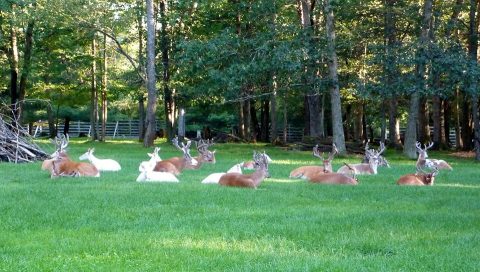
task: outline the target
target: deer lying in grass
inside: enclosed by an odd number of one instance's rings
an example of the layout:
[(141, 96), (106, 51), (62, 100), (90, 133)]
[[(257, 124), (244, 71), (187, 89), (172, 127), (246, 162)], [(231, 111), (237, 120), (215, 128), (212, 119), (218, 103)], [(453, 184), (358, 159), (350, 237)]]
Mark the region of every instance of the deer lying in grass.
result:
[(368, 163), (350, 164), (348, 167), (347, 165), (340, 167), (337, 171), (337, 173), (347, 174), (351, 172), (349, 168), (349, 166), (353, 167), (355, 170), (356, 174), (363, 175), (368, 175), (372, 174), (375, 175), (378, 173), (377, 170), (379, 162), (379, 155), (384, 151), (385, 147), (382, 147), (384, 148), (378, 151), (374, 150), (375, 149), (366, 150), (366, 154), (368, 157)]
[[(247, 161), (243, 163), (242, 168), (248, 170), (255, 170), (255, 162), (253, 161)], [(266, 156), (268, 163), (270, 163), (274, 161), (266, 154), (264, 155)]]
[(323, 151), (321, 156), (317, 144), (313, 149), (313, 156), (321, 159), (323, 163), (323, 166), (302, 166), (292, 170), (289, 177), (292, 178), (296, 178), (309, 179), (314, 176), (321, 174), (328, 173), (332, 173), (333, 171), (332, 166), (332, 162), (336, 154), (338, 154), (338, 151), (335, 145), (336, 144), (332, 144), (332, 151), (328, 155), (328, 157), (325, 157)]
[[(381, 155), (385, 150), (385, 146), (384, 142), (380, 142), (380, 147), (378, 151), (379, 153), (379, 158), (378, 156), (379, 161), (378, 166), (385, 166), (389, 168), (391, 167), (385, 157)], [(369, 157), (366, 153), (370, 150), (375, 150), (373, 149), (369, 149), (369, 139), (365, 145), (365, 153), (362, 163), (368, 163), (369, 161)]]
[(228, 173), (222, 176), (219, 181), (219, 184), (225, 186), (241, 187), (256, 188), (260, 185), (263, 179), (270, 176), (268, 169), (268, 161), (267, 157), (265, 153), (258, 153), (254, 150), (253, 160), (255, 164), (256, 168), (255, 172), (248, 174), (232, 173)]
[(173, 145), (179, 149), (184, 153), (182, 158), (178, 157), (174, 157), (169, 159), (157, 162), (153, 170), (159, 172), (167, 172), (171, 173), (175, 175), (179, 175), (183, 169), (187, 167), (187, 166), (196, 165), (198, 162), (192, 158), (189, 152), (190, 144), (191, 146), (191, 141), (188, 141), (186, 146), (183, 142), (181, 148), (178, 144), (178, 139), (176, 136), (172, 141)]
[(153, 171), (153, 169), (147, 170), (149, 169), (143, 169), (139, 175), (136, 180), (138, 182), (179, 182), (175, 175), (169, 172), (159, 172)]
[(435, 168), (439, 170), (444, 169), (453, 170), (453, 169), (447, 162), (443, 160), (433, 159), (428, 159), (428, 157), (427, 150), (431, 148), (434, 144), (432, 141), (428, 146), (426, 145), (425, 144), (423, 150), (420, 142), (416, 142), (417, 153), (418, 152), (419, 153), (416, 165), (417, 171), (417, 173), (425, 172), (422, 170), (425, 168)]
[(351, 177), (346, 174), (334, 173), (317, 173), (316, 175), (312, 176), (309, 178), (309, 182), (313, 183), (330, 184), (336, 184), (357, 185), (358, 181), (356, 177), (356, 171), (354, 167), (344, 163), (346, 168), (350, 170)]
[(397, 180), (397, 184), (400, 185), (411, 185), (418, 186), (429, 185), (433, 185), (434, 183), (435, 178), (438, 173), (438, 169), (433, 167), (433, 171), (430, 173), (425, 173), (407, 174), (402, 176)]
[(95, 177), (99, 177), (100, 173), (96, 167), (93, 164), (84, 162), (75, 162), (70, 159), (65, 152), (61, 152), (53, 159), (52, 166), (51, 178), (62, 176), (73, 177), (80, 177), (84, 176)]
[(94, 148), (89, 148), (86, 153), (82, 154), (79, 158), (81, 160), (87, 160), (91, 163), (100, 171), (119, 171), (122, 169), (121, 168), (120, 164), (116, 161), (112, 159), (100, 159), (96, 158), (93, 154), (94, 152)]
[(232, 167), (225, 173), (213, 173), (208, 176), (204, 179), (203, 179), (201, 183), (204, 184), (218, 184), (221, 177), (227, 173), (237, 173), (242, 174), (242, 168), (241, 168), (244, 163), (242, 162), (237, 164), (236, 164)]
[(142, 161), (139, 166), (139, 172), (148, 171), (153, 171), (154, 168), (157, 162), (161, 161), (161, 159), (158, 153), (159, 153), (160, 149), (159, 147), (155, 147), (153, 153), (147, 153), (147, 154), (150, 158), (150, 160), (148, 161)]
[(200, 139), (196, 144), (197, 150), (200, 154), (192, 159), (197, 161), (197, 165), (189, 164), (184, 168), (189, 169), (199, 169), (203, 164), (204, 163), (211, 163), (215, 164), (216, 163), (215, 154), (216, 151), (211, 151), (207, 149), (211, 146), (214, 145), (214, 142), (210, 140), (206, 140)]
[(42, 162), (42, 164), (41, 169), (44, 170), (48, 171), (52, 173), (54, 157), (55, 157), (61, 152), (65, 151), (67, 146), (68, 146), (69, 138), (68, 134), (64, 135), (60, 136), (62, 137), (58, 137), (56, 136), (53, 140), (52, 138), (52, 142), (55, 146), (55, 151), (50, 156), (51, 159), (47, 159)]

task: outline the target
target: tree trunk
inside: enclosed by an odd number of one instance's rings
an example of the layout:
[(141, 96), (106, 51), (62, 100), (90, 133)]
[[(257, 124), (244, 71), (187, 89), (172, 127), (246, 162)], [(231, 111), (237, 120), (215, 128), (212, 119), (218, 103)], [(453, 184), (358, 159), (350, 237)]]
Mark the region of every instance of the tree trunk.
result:
[(285, 145), (288, 141), (288, 118), (287, 105), (288, 103), (287, 98), (287, 94), (286, 91), (284, 95), (283, 112), (283, 141)]
[[(18, 95), (19, 101), (24, 101), (26, 94), (26, 87), (28, 78), (30, 73), (31, 63), (31, 58), (33, 46), (33, 38), (34, 20), (30, 19), (28, 23), (25, 35), (25, 41), (23, 59), (22, 74), (20, 80)], [(22, 116), (23, 110), (23, 106), (21, 102), (18, 109), (20, 116)]]
[(106, 134), (107, 110), (107, 72), (108, 65), (107, 61), (107, 37), (104, 33), (103, 42), (103, 60), (102, 65), (103, 63), (102, 72), (102, 83), (101, 104), (102, 115), (101, 122), (101, 135), (100, 140), (105, 142)]
[(387, 126), (386, 111), (386, 103), (385, 99), (382, 99), (382, 101), (380, 104), (380, 116), (381, 130), (380, 141), (384, 143), (386, 142), (386, 130)]
[(244, 113), (244, 117), (245, 133), (245, 138), (247, 141), (251, 141), (252, 140), (251, 117), (250, 103), (251, 103), (250, 99), (246, 99), (248, 100), (245, 100), (243, 109)]
[[(469, 15), (470, 19), (469, 30), (469, 47), (470, 67), (471, 65), (470, 71), (476, 71), (478, 68), (478, 53), (478, 33), (479, 23), (480, 14), (478, 14), (480, 9), (480, 0), (470, 0), (470, 11)], [(469, 91), (471, 99), (472, 111), (473, 126), (474, 132), (474, 141), (473, 145), (475, 150), (475, 160), (480, 162), (480, 125), (478, 109), (478, 83), (477, 76), (471, 72), (469, 83)]]
[(143, 141), (143, 140), (145, 136), (145, 109), (144, 98), (143, 94), (138, 97), (138, 106), (139, 122), (138, 126), (139, 134), (139, 141)]
[(388, 110), (389, 118), (389, 136), (390, 146), (396, 148), (402, 147), (401, 146), (401, 137), (399, 129), (398, 110), (398, 101), (396, 97), (392, 97), (392, 98), (388, 100), (389, 112)]
[(15, 27), (11, 21), (10, 26), (10, 38), (8, 52), (8, 57), (10, 65), (10, 87), (11, 107), (14, 121), (19, 116), (17, 110), (17, 104), (19, 99), (18, 86), (18, 77), (19, 57), (18, 53), (17, 34)]
[(269, 126), (270, 106), (270, 102), (268, 99), (264, 99), (266, 100), (261, 101), (262, 105), (261, 116), (261, 122), (260, 133), (261, 137), (260, 137), (262, 142), (268, 142), (269, 138), (269, 130), (270, 126)]
[(238, 108), (239, 116), (239, 130), (238, 130), (240, 138), (245, 139), (246, 132), (245, 127), (244, 107), (245, 102), (244, 101), (240, 101), (239, 104), (239, 110)]
[(90, 118), (91, 134), (90, 136), (92, 141), (98, 140), (97, 124), (98, 122), (98, 92), (96, 78), (96, 36), (94, 33), (91, 47), (92, 53), (92, 57), (93, 61), (92, 62), (91, 85), (91, 107)]
[(463, 144), (461, 128), (460, 122), (461, 118), (460, 109), (460, 104), (461, 94), (457, 87), (456, 93), (456, 97), (454, 107), (455, 128), (456, 140), (456, 148), (460, 150), (461, 149), (463, 149)]
[(353, 117), (353, 129), (354, 141), (359, 142), (361, 142), (363, 139), (363, 103), (356, 103), (358, 104), (354, 104), (353, 109), (354, 116)]
[(277, 108), (276, 102), (277, 98), (277, 87), (276, 76), (272, 76), (272, 94), (270, 97), (270, 117), (271, 131), (271, 135), (270, 142), (274, 143), (273, 142), (277, 141), (278, 136), (277, 131), (277, 112), (276, 108)]
[(442, 138), (444, 138), (445, 142), (445, 147), (447, 148), (451, 147), (450, 136), (450, 124), (452, 112), (451, 109), (451, 105), (449, 100), (444, 100), (443, 103), (443, 128), (442, 132), (443, 134)]
[(50, 103), (47, 107), (48, 122), (49, 132), (49, 137), (53, 139), (56, 135), (57, 137), (57, 132), (55, 124), (55, 118), (53, 113), (52, 106)]
[(435, 95), (434, 94), (432, 103), (433, 131), (433, 141), (434, 145), (433, 147), (434, 149), (438, 149), (444, 145), (444, 141), (442, 141), (442, 135), (443, 137), (442, 130), (442, 102), (441, 98), (437, 95)]
[(430, 141), (430, 135), (428, 111), (428, 103), (426, 98), (422, 97), (420, 100), (419, 108), (418, 123), (418, 139), (421, 143), (425, 143)]
[(335, 46), (334, 15), (330, 0), (325, 0), (326, 27), (327, 37), (328, 59), (329, 74), (331, 82), (330, 91), (331, 99), (332, 121), (333, 143), (335, 143), (340, 154), (345, 154), (346, 152), (345, 140), (342, 119), (341, 100), (340, 96), (338, 78), (338, 65)]
[(147, 90), (148, 94), (147, 101), (146, 128), (144, 143), (144, 147), (149, 147), (153, 146), (156, 135), (156, 121), (155, 117), (156, 113), (157, 96), (156, 89), (155, 54), (155, 25), (154, 18), (153, 14), (154, 10), (153, 0), (146, 0), (147, 26), (147, 46), (146, 50), (147, 54)]
[[(144, 32), (143, 23), (144, 13), (143, 0), (137, 0), (137, 17), (138, 39), (138, 69), (143, 72), (144, 66), (144, 42), (143, 44)], [(143, 141), (145, 136), (145, 107), (144, 103), (145, 99), (143, 91), (143, 86), (145, 86), (145, 83), (140, 76), (139, 78), (142, 82), (139, 87), (138, 104), (138, 108), (139, 122), (138, 126), (139, 136), (139, 141)]]
[(410, 158), (416, 158), (416, 149), (415, 145), (417, 137), (416, 125), (419, 107), (420, 96), (419, 92), (425, 88), (425, 79), (424, 79), (426, 67), (425, 52), (428, 45), (429, 33), (429, 29), (431, 25), (431, 22), (433, 6), (432, 0), (425, 0), (423, 11), (422, 27), (419, 42), (419, 48), (417, 53), (418, 57), (416, 81), (417, 81), (417, 88), (411, 96), (408, 114), (407, 128), (405, 134), (405, 143), (403, 153)]
[(325, 96), (327, 96), (323, 93), (321, 96), (320, 101), (320, 108), (319, 125), (320, 135), (318, 135), (322, 138), (326, 138), (327, 136), (325, 126)]
[(160, 0), (160, 6), (161, 34), (160, 32), (161, 40), (162, 63), (163, 71), (163, 81), (164, 101), (165, 119), (167, 139), (169, 140), (173, 139), (174, 130), (173, 129), (175, 111), (174, 106), (175, 108), (174, 102), (173, 93), (169, 86), (170, 74), (169, 52), (170, 46), (170, 41), (167, 29), (168, 29), (168, 21), (166, 17), (168, 10), (168, 0)]
[(256, 104), (254, 100), (251, 100), (250, 103), (250, 108), (251, 126), (251, 137), (254, 143), (258, 140), (260, 135), (259, 130), (259, 123), (256, 112), (255, 104)]

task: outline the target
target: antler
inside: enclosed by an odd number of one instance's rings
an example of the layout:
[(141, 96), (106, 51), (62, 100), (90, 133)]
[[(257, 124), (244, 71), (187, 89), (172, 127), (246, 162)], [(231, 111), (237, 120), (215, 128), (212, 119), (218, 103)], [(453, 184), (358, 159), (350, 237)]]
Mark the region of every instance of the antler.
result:
[(382, 154), (385, 150), (386, 148), (384, 143), (382, 142), (380, 142), (380, 149), (377, 153), (378, 155)]
[(207, 150), (210, 146), (214, 145), (214, 144), (213, 140), (206, 140), (200, 139), (200, 140), (196, 142), (196, 146), (198, 151), (203, 151)]
[(422, 150), (421, 145), (421, 143), (417, 141), (415, 145), (417, 149)]
[(366, 153), (369, 149), (369, 140), (370, 142), (369, 138), (365, 144), (365, 151)]
[(339, 153), (337, 148), (335, 144), (336, 143), (332, 143), (332, 150), (329, 154), (328, 159), (330, 161), (332, 161), (335, 155)]
[(434, 142), (430, 142), (428, 146), (426, 145), (424, 145), (425, 149), (424, 148), (425, 151), (431, 148), (434, 144)]
[(320, 154), (320, 150), (319, 152), (318, 143), (313, 149), (313, 156), (316, 157), (321, 158), (319, 159), (324, 160), (323, 154), (323, 152), (321, 156)]

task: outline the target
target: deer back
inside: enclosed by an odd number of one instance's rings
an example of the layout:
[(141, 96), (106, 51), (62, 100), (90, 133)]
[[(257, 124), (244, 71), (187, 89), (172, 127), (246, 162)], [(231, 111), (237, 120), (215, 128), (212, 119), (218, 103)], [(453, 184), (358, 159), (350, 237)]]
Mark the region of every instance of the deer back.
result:
[(225, 186), (242, 187), (257, 188), (263, 180), (265, 178), (270, 176), (268, 169), (268, 159), (265, 153), (260, 153), (254, 152), (254, 161), (256, 170), (253, 174), (228, 173), (222, 176), (219, 181), (219, 184)]
[(416, 186), (433, 185), (435, 177), (435, 173), (429, 173), (427, 174), (407, 174), (402, 176), (397, 180), (397, 184), (400, 185), (412, 185)]
[(352, 177), (350, 177), (344, 174), (334, 173), (323, 173), (325, 174), (320, 174), (312, 177), (308, 180), (312, 183), (331, 184), (342, 184), (353, 185), (357, 185), (358, 183), (356, 179)]
[(174, 157), (167, 160), (160, 161), (156, 163), (154, 169), (153, 167), (153, 171), (162, 172), (168, 172), (178, 176), (183, 169), (185, 165), (185, 164), (184, 160), (178, 157)]

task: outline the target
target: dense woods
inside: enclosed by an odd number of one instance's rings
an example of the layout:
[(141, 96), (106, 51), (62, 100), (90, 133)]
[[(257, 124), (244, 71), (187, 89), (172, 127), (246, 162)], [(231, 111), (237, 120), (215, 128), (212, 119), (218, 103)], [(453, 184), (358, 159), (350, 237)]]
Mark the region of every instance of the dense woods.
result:
[[(186, 110), (187, 130), (193, 131), (207, 128), (232, 134), (247, 141), (282, 142), (284, 130), (289, 126), (304, 128), (304, 139), (333, 139), (341, 154), (346, 151), (346, 142), (361, 142), (367, 139), (386, 141), (389, 146), (402, 149), (407, 157), (416, 157), (415, 142), (434, 141), (434, 149), (476, 150), (476, 159), (480, 160), (478, 101), (478, 33), (480, 21), (480, 0), (435, 1), (359, 0), (214, 0), (198, 1), (150, 0), (2, 0), (0, 6), (0, 98), (5, 103), (15, 104), (27, 98), (49, 100), (53, 107), (45, 107), (45, 102), (16, 108), (24, 124), (48, 119), (53, 136), (57, 119), (90, 121), (92, 128), (91, 139), (104, 140), (106, 120), (140, 119), (140, 138), (146, 146), (151, 146), (156, 135), (156, 121), (162, 120), (166, 137), (171, 138), (175, 135), (180, 108)], [(450, 131), (455, 133), (455, 143), (450, 140)]]

